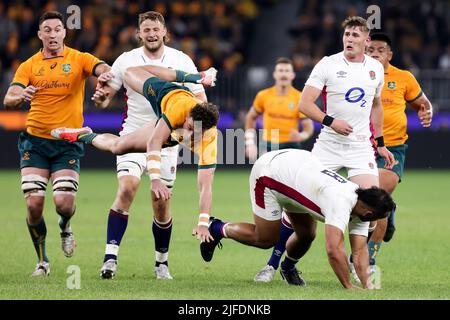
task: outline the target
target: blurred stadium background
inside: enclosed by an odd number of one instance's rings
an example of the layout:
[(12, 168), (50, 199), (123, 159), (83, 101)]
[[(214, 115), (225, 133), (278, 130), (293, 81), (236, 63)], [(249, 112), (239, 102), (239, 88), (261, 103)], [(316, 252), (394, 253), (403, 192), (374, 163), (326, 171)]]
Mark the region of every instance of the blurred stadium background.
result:
[[(1, 1), (0, 6), (0, 97), (4, 95), (18, 65), (40, 49), (41, 43), (36, 35), (38, 17), (46, 10), (58, 10), (65, 14), (68, 6), (75, 4), (81, 8), (81, 30), (69, 30), (66, 40), (66, 44), (80, 50), (90, 52), (111, 64), (123, 52), (138, 46), (135, 36), (138, 14), (150, 10), (160, 11), (165, 17), (170, 37), (169, 45), (185, 52), (194, 60), (199, 70), (214, 66), (219, 69), (218, 86), (207, 91), (209, 99), (221, 107), (220, 128), (243, 128), (245, 115), (257, 91), (272, 84), (273, 62), (280, 56), (292, 57), (297, 73), (295, 86), (301, 90), (314, 64), (324, 56), (342, 50), (340, 22), (349, 15), (370, 16), (365, 12), (371, 3), (381, 7), (381, 28), (392, 37), (394, 56), (392, 65), (411, 70), (434, 106), (435, 116), (431, 130), (423, 131), (414, 112), (408, 109), (410, 145), (406, 167), (450, 167), (449, 148), (429, 149), (430, 138), (438, 145), (445, 145), (450, 121), (450, 2), (443, 0), (425, 1), (375, 1), (353, 0), (334, 1), (270, 0), (235, 0), (213, 1), (200, 0), (152, 1), (99, 0), (83, 1)], [(86, 88), (85, 103), (85, 123), (96, 130), (114, 132), (120, 128), (125, 102), (119, 93), (108, 110), (97, 110), (90, 99), (96, 80), (91, 78)], [(0, 130), (7, 130), (1, 144), (15, 145), (15, 131), (23, 129), (27, 106), (18, 112), (0, 112)], [(114, 167), (114, 161), (99, 161), (97, 157), (106, 156), (89, 149), (83, 167), (95, 166), (99, 162)], [(13, 152), (7, 155), (2, 154), (0, 163), (1, 167), (17, 167), (17, 155)], [(421, 155), (426, 147), (428, 155), (427, 160)], [(312, 146), (313, 138), (307, 148)]]

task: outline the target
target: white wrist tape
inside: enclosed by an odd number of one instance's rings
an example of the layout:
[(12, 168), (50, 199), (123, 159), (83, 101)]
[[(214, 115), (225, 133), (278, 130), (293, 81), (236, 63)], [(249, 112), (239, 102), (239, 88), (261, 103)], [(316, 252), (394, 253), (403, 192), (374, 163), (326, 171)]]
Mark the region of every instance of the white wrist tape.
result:
[(300, 132), (299, 136), (302, 140), (303, 141), (304, 141), (310, 138), (310, 134), (307, 132), (303, 131), (301, 132)]
[(210, 215), (207, 213), (200, 213), (199, 215), (198, 226), (204, 226), (209, 227), (209, 223)]
[(247, 129), (245, 133), (245, 145), (254, 145), (255, 143), (256, 134), (254, 129)]
[(161, 175), (161, 151), (151, 151), (147, 153), (147, 169), (151, 180), (158, 179), (160, 179)]

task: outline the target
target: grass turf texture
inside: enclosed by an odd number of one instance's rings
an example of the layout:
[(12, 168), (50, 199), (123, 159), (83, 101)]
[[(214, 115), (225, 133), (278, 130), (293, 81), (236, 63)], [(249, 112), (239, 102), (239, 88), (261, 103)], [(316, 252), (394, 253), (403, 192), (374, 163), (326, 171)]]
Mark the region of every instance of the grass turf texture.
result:
[[(102, 262), (105, 244), (107, 215), (116, 191), (116, 178), (113, 170), (103, 171), (82, 170), (77, 201), (77, 211), (72, 224), (78, 246), (72, 259), (65, 258), (62, 253), (56, 214), (49, 189), (44, 213), (48, 229), (46, 246), (51, 265), (51, 275), (46, 278), (30, 278), (36, 262), (36, 257), (25, 222), (25, 205), (20, 189), (20, 177), (18, 171), (0, 171), (1, 208), (0, 221), (0, 299), (259, 299), (449, 299), (450, 229), (448, 182), (450, 178), (450, 171), (407, 171), (394, 197), (399, 206), (396, 216), (397, 231), (390, 243), (384, 244), (377, 262), (382, 272), (380, 291), (347, 291), (342, 288), (328, 263), (324, 247), (323, 224), (319, 223), (317, 237), (310, 250), (298, 265), (309, 286), (302, 288), (288, 286), (277, 272), (275, 280), (269, 284), (253, 283), (253, 276), (265, 264), (271, 251), (244, 246), (228, 239), (223, 239), (224, 249), (216, 251), (212, 262), (206, 263), (201, 259), (198, 241), (190, 235), (197, 220), (197, 205), (196, 176), (194, 171), (179, 170), (172, 205), (174, 223), (169, 258), (170, 269), (174, 281), (156, 281), (153, 274), (154, 258), (154, 243), (151, 231), (152, 213), (150, 204), (148, 178), (143, 178), (141, 187), (130, 212), (129, 224), (120, 249), (118, 274), (113, 281), (100, 280), (99, 272)], [(218, 170), (214, 182), (213, 215), (228, 221), (252, 221), (248, 187), (248, 171), (236, 171)], [(65, 272), (70, 265), (78, 265), (81, 271), (81, 290), (69, 290), (65, 282), (70, 275)]]

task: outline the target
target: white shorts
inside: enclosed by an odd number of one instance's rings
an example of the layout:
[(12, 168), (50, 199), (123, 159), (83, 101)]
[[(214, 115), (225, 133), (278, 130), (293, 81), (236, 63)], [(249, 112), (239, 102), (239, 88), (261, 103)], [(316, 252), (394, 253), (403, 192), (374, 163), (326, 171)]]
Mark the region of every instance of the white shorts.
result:
[(266, 220), (273, 221), (281, 219), (282, 215), (282, 207), (278, 202), (274, 193), (271, 189), (261, 186), (257, 180), (264, 176), (268, 176), (268, 163), (266, 163), (265, 159), (270, 160), (271, 158), (265, 158), (260, 157), (258, 161), (253, 165), (250, 176), (249, 180), (250, 188), (250, 195), (253, 212), (258, 216)]
[[(117, 176), (118, 178), (129, 175), (134, 176), (140, 179), (146, 168), (146, 153), (129, 153), (127, 154), (117, 156)], [(161, 181), (168, 187), (173, 187), (176, 177), (176, 172), (178, 156), (178, 145), (171, 147), (161, 149)]]
[(347, 171), (348, 178), (363, 174), (373, 175), (378, 177), (378, 170), (375, 158), (375, 151), (373, 147), (370, 143), (364, 144), (344, 144), (337, 142), (326, 140), (317, 140), (311, 152), (317, 157), (324, 166), (331, 170), (336, 172), (344, 167)]

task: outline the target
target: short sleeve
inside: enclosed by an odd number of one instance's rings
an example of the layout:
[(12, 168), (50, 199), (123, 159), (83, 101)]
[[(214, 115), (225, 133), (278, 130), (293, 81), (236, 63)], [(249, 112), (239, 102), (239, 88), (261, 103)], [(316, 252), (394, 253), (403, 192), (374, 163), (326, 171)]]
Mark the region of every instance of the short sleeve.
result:
[(113, 89), (117, 91), (122, 87), (123, 83), (123, 75), (125, 71), (124, 68), (124, 56), (125, 52), (116, 59), (111, 68), (111, 73), (115, 74), (114, 75), (114, 78), (109, 81), (108, 80), (108, 85)]
[(264, 111), (264, 94), (261, 90), (260, 92), (258, 92), (254, 100), (253, 104), (253, 108), (259, 113), (263, 113)]
[(322, 90), (325, 85), (326, 85), (327, 81), (327, 67), (329, 59), (329, 57), (324, 57), (316, 64), (311, 73), (305, 84), (306, 85), (314, 87), (320, 90)]
[(376, 89), (375, 92), (374, 96), (378, 98), (379, 97), (381, 96), (381, 93), (383, 89), (384, 83), (384, 69), (380, 62), (381, 69), (380, 67), (379, 75), (380, 73), (380, 79)]
[(407, 102), (411, 102), (415, 100), (421, 96), (422, 94), (422, 90), (419, 84), (413, 74), (408, 71), (405, 72), (407, 86), (406, 88), (405, 95), (404, 97)]
[(18, 68), (10, 85), (10, 86), (14, 85), (18, 85), (24, 88), (25, 88), (29, 85), (30, 81), (31, 67), (31, 62), (30, 64), (28, 59), (26, 62), (20, 64)]
[(198, 168), (200, 169), (215, 168), (217, 163), (217, 131), (216, 126), (204, 132), (201, 141), (197, 146), (194, 146), (193, 150), (199, 157)]
[(355, 235), (368, 236), (368, 231), (370, 222), (364, 222), (359, 219), (359, 217), (353, 216), (352, 216), (348, 225), (349, 230), (349, 234)]
[(86, 76), (95, 75), (95, 68), (99, 65), (105, 63), (91, 54), (83, 51), (82, 56), (82, 61), (83, 69), (84, 73)]
[(325, 224), (331, 225), (336, 227), (342, 231), (344, 234), (348, 223), (348, 219), (343, 218), (341, 214), (339, 213), (337, 209), (331, 209), (327, 212), (322, 211), (325, 215)]

